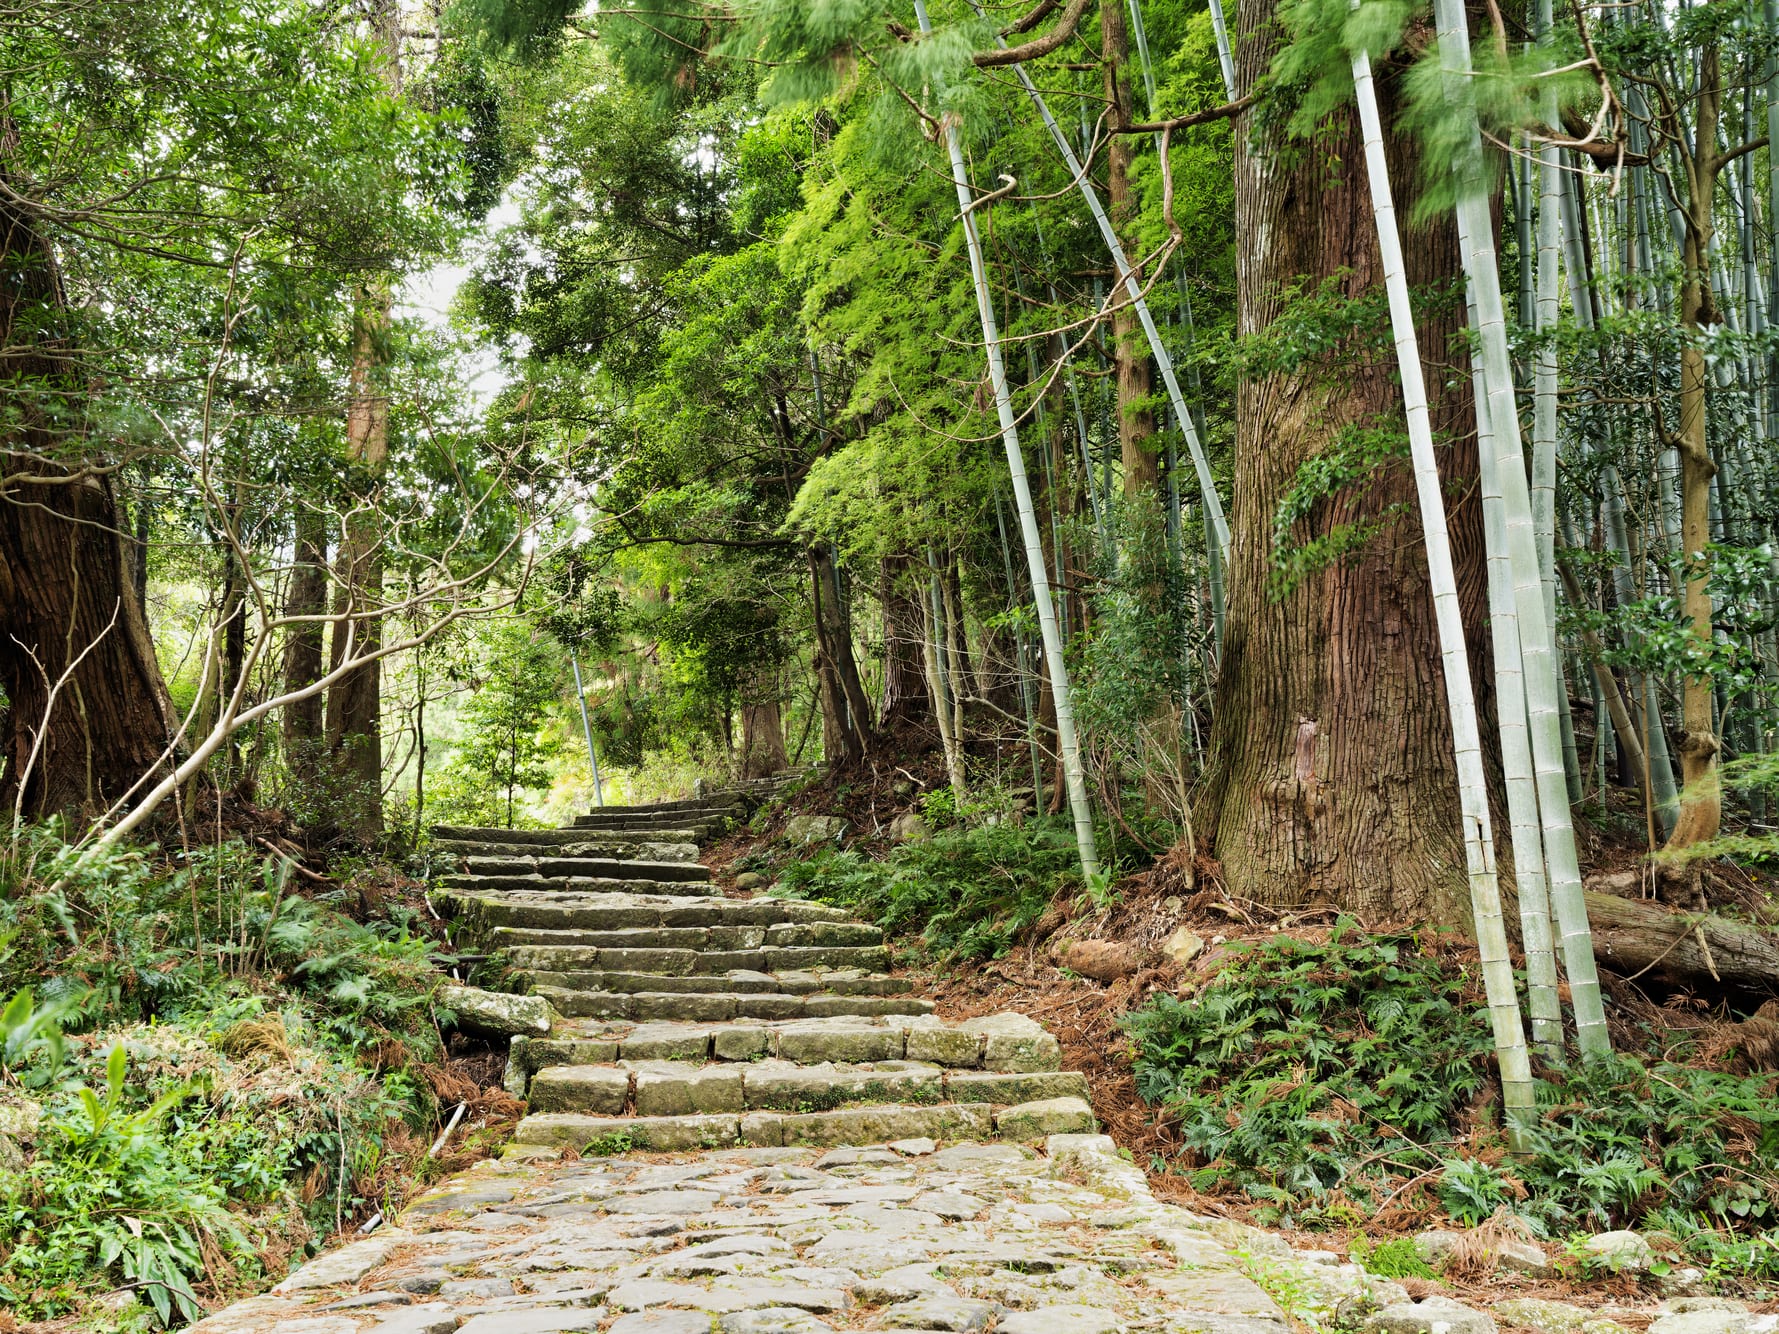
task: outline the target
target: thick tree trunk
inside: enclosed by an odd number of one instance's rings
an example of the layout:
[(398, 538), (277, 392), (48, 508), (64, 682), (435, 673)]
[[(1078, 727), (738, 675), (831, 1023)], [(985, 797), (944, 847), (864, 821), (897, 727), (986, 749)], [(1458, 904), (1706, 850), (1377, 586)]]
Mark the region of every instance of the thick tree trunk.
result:
[(156, 765), (171, 735), (167, 699), (125, 544), (125, 517), (108, 475), (80, 477), (81, 466), (100, 461), (87, 455), (80, 436), (63, 436), (83, 394), (60, 336), (61, 292), (51, 253), (28, 219), (0, 208), (0, 356), (0, 471), (45, 479), (49, 484), (16, 483), (0, 492), (0, 688), (6, 699), (5, 768), (0, 797), (8, 811), (18, 802), (27, 818), (62, 813), (89, 819), (120, 797)]
[[(376, 510), (389, 456), (389, 395), (384, 381), (392, 307), (391, 279), (385, 272), (367, 278), (355, 299), (346, 427), (347, 447), (359, 487), (358, 502), (347, 516), (338, 553), (339, 569), (331, 650), (332, 667), (343, 664), (348, 645), (354, 658), (374, 652), (382, 643), (383, 621), (375, 612), (382, 602), (383, 562), (383, 520)], [(381, 661), (371, 660), (342, 676), (328, 691), (326, 727), (339, 829), (366, 843), (382, 833)], [(400, 6), (393, 0), (373, 0), (368, 13), (384, 84), (392, 97), (402, 96)]]
[[(285, 613), (291, 616), (320, 617), (327, 611), (327, 530), (324, 516), (299, 502), (295, 528), (295, 564), (286, 598)], [(286, 763), (295, 785), (312, 790), (305, 794), (312, 800), (324, 738), (324, 699), (319, 692), (288, 705), (282, 713)], [(287, 636), (284, 663), (284, 689), (291, 692), (318, 681), (323, 673), (325, 627), (319, 619), (293, 625)]]
[(770, 776), (790, 767), (785, 744), (782, 708), (777, 672), (763, 672), (743, 687), (741, 708), (742, 736), (737, 775), (744, 780)]
[[(1686, 161), (1689, 173), (1679, 313), (1682, 327), (1690, 333), (1681, 350), (1680, 419), (1675, 437), (1681, 464), (1682, 608), (1694, 637), (1707, 647), (1713, 636), (1713, 604), (1709, 584), (1710, 504), (1711, 484), (1717, 468), (1710, 452), (1707, 431), (1707, 388), (1710, 371), (1697, 333), (1717, 321), (1709, 270), (1714, 223), (1714, 190), (1723, 162), (1716, 142), (1723, 91), (1719, 55), (1714, 43), (1701, 52), (1697, 123), (1692, 133), (1693, 154)], [(1713, 681), (1706, 675), (1688, 675), (1683, 682), (1680, 751), (1683, 784), (1679, 812), (1667, 846), (1681, 849), (1716, 837), (1721, 823), (1721, 790), (1717, 761), (1721, 743), (1715, 729)]]
[(806, 555), (811, 576), (817, 646), (817, 669), (822, 685), (826, 759), (831, 763), (853, 764), (865, 758), (872, 723), (852, 647), (850, 621), (841, 597), (834, 564), (826, 547), (810, 547)]
[[(1212, 739), (1211, 776), (1198, 815), (1233, 893), (1267, 903), (1329, 902), (1370, 917), (1464, 924), (1468, 916), (1457, 785), (1425, 553), (1415, 527), (1395, 516), (1415, 511), (1412, 474), (1404, 462), (1390, 460), (1370, 478), (1319, 503), (1293, 534), (1302, 543), (1355, 524), (1383, 523), (1361, 548), (1276, 596), (1271, 565), (1273, 517), (1302, 463), (1334, 446), (1343, 427), (1400, 423), (1400, 396), (1389, 351), (1346, 348), (1296, 371), (1246, 380), (1239, 386), (1230, 599)], [(1245, 126), (1236, 136), (1237, 232), (1251, 240), (1238, 254), (1240, 334), (1258, 334), (1284, 313), (1287, 288), (1343, 272), (1339, 290), (1354, 298), (1382, 284), (1374, 221), (1363, 174), (1331, 171), (1329, 161), (1358, 162), (1362, 152), (1356, 117), (1342, 111), (1312, 153), (1283, 142), (1277, 125)], [(1474, 484), (1458, 488), (1449, 519), (1454, 558), (1468, 626), (1479, 625), (1483, 597), (1481, 514)], [(1410, 287), (1451, 287), (1461, 271), (1457, 239), (1448, 215), (1405, 236)], [(1448, 478), (1475, 478), (1474, 428), (1464, 395), (1445, 392), (1430, 402), (1434, 432), (1463, 440), (1442, 463)], [(1242, 86), (1252, 86), (1278, 42), (1274, 0), (1244, 0), (1240, 10)], [(1418, 327), (1431, 386), (1447, 382), (1438, 366), (1462, 328), (1463, 310), (1448, 303)], [(1387, 137), (1393, 179), (1406, 185), (1419, 178), (1412, 146)], [(1378, 81), (1387, 127), (1399, 94), (1399, 77)]]
[[(1125, 495), (1156, 490), (1159, 478), (1158, 458), (1151, 445), (1156, 423), (1149, 402), (1153, 390), (1148, 343), (1134, 308), (1121, 288), (1112, 314), (1120, 441)], [(1106, 95), (1114, 127), (1131, 123), (1134, 101), (1130, 62), (1131, 47), (1123, 0), (1102, 0), (1102, 58), (1106, 83)], [(1138, 146), (1137, 136), (1114, 134), (1107, 147), (1110, 218), (1134, 270), (1141, 276), (1140, 261), (1142, 250), (1134, 226), (1139, 209), (1128, 179)]]
[[(389, 400), (378, 376), (385, 360), (391, 301), (387, 282), (380, 279), (365, 285), (356, 310), (346, 430), (349, 455), (360, 471), (361, 495), (346, 519), (339, 549), (330, 660), (331, 669), (375, 651), (381, 644), (382, 624), (376, 610), (382, 603), (382, 523), (376, 511), (378, 486), (388, 461)], [(363, 842), (381, 833), (381, 783), (382, 775), (380, 661), (372, 660), (344, 674), (328, 691), (326, 726), (339, 828)]]
[(923, 619), (913, 586), (913, 562), (907, 555), (885, 556), (881, 563), (879, 596), (884, 618), (884, 677), (879, 719), (880, 729), (887, 734), (900, 724), (924, 722), (931, 714), (931, 699), (922, 662)]

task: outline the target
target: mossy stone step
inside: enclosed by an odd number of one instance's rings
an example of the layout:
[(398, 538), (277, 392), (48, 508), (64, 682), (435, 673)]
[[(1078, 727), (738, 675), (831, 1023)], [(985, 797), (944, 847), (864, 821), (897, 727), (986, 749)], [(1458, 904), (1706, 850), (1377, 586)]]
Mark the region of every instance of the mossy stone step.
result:
[[(884, 971), (890, 962), (886, 946), (764, 946), (754, 949), (721, 949), (606, 947), (591, 950), (593, 967), (604, 970), (653, 973), (664, 976), (718, 975), (734, 971), (770, 973), (807, 970), (815, 967)], [(573, 971), (556, 973), (558, 977), (572, 978)], [(555, 984), (573, 988), (577, 983), (565, 981)]]
[(596, 817), (602, 815), (649, 815), (670, 812), (695, 811), (728, 811), (744, 806), (744, 800), (740, 795), (730, 796), (726, 793), (711, 793), (704, 796), (697, 796), (644, 804), (607, 804), (585, 812), (587, 816)]
[(782, 1019), (850, 1014), (924, 1014), (932, 1011), (932, 1001), (907, 996), (853, 996), (824, 992), (802, 995), (781, 993), (601, 992), (569, 990), (541, 985), (533, 988), (566, 1017), (719, 1022), (745, 1018)]
[(583, 857), (625, 861), (637, 860), (686, 866), (698, 866), (698, 845), (695, 841), (661, 842), (615, 836), (581, 834), (572, 840), (528, 843), (495, 840), (433, 839), (432, 851), (458, 858), (483, 857), (506, 858), (562, 857)]
[(856, 1104), (891, 1103), (926, 1105), (945, 1102), (986, 1103), (1001, 1106), (1065, 1097), (1088, 1098), (1087, 1078), (1079, 1072), (1015, 1073), (949, 1070), (931, 1063), (903, 1061), (810, 1065), (768, 1057), (759, 1061), (700, 1064), (674, 1060), (626, 1060), (612, 1065), (565, 1065), (542, 1068), (531, 1078), (527, 1106), (534, 1113), (579, 1112), (611, 1116), (648, 1116), (767, 1110), (809, 1112)]
[(546, 944), (514, 944), (508, 947), (510, 960), (519, 967), (557, 970), (600, 966), (600, 951), (612, 949), (702, 949), (725, 950), (796, 947), (876, 946), (883, 942), (881, 929), (859, 923), (832, 923), (818, 922), (725, 926), (631, 927), (571, 932), (575, 939)]
[(654, 815), (578, 815), (570, 827), (579, 831), (627, 831), (661, 829), (708, 829), (726, 825), (739, 815), (738, 811), (724, 810), (678, 811)]
[(571, 991), (719, 993), (777, 993), (804, 995), (821, 992), (864, 997), (902, 995), (913, 989), (907, 979), (885, 974), (842, 969), (788, 972), (776, 974), (738, 970), (712, 975), (690, 974), (678, 977), (642, 972), (616, 972), (592, 970), (569, 973), (534, 971), (529, 974), (532, 985)]
[[(431, 827), (434, 845), (453, 845), (519, 847), (557, 856), (556, 849), (568, 846), (611, 849), (609, 853), (592, 851), (586, 855), (608, 855), (619, 857), (634, 855), (633, 850), (651, 846), (651, 839), (646, 836), (620, 832), (600, 833), (569, 827), (546, 829), (509, 829), (498, 827), (473, 827), (439, 825)], [(684, 848), (690, 844), (690, 840), (670, 840), (658, 845)], [(660, 860), (683, 860), (678, 855)], [(696, 850), (694, 846), (690, 858), (696, 860)]]
[(490, 944), (575, 945), (579, 931), (655, 927), (730, 927), (851, 921), (844, 911), (821, 904), (790, 900), (763, 899), (733, 900), (709, 896), (607, 895), (573, 897), (556, 893), (527, 893), (504, 895), (448, 895), (454, 908), (490, 927)]
[(711, 885), (698, 881), (619, 876), (544, 875), (529, 873), (525, 874), (453, 874), (440, 877), (439, 888), (481, 894), (541, 893), (599, 894), (604, 893), (626, 893), (665, 896), (709, 896)]
[(549, 879), (577, 878), (698, 882), (709, 884), (710, 869), (696, 862), (686, 862), (596, 857), (522, 856), (516, 857), (473, 855), (463, 859), (466, 874), (477, 876), (539, 876)]
[(621, 1060), (672, 1060), (696, 1063), (774, 1059), (809, 1065), (914, 1061), (943, 1068), (981, 1070), (997, 1074), (1050, 1073), (1059, 1069), (1061, 1052), (1056, 1040), (1023, 1015), (1008, 1013), (949, 1024), (929, 1014), (848, 1015), (777, 1022), (676, 1023), (566, 1022), (548, 1037), (519, 1037), (512, 1043), (510, 1091), (521, 1097), (530, 1074), (554, 1065), (613, 1064)]
[(1068, 1098), (1012, 1106), (998, 1112), (991, 1104), (873, 1105), (803, 1114), (767, 1111), (659, 1117), (609, 1117), (570, 1113), (549, 1113), (526, 1116), (515, 1131), (514, 1143), (557, 1149), (570, 1148), (593, 1156), (645, 1151), (680, 1151), (736, 1145), (837, 1147), (924, 1138), (940, 1141), (981, 1140), (997, 1136), (1032, 1141), (1055, 1133), (1092, 1133), (1095, 1124), (1090, 1107), (1080, 1099)]

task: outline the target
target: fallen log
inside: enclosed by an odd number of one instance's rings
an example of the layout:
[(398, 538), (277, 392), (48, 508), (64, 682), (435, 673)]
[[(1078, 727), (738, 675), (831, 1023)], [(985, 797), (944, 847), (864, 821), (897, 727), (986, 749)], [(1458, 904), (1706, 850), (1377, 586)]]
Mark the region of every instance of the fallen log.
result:
[(1589, 891), (1584, 895), (1598, 964), (1627, 979), (1653, 979), (1671, 986), (1704, 991), (1728, 989), (1765, 994), (1779, 993), (1779, 932), (1770, 927), (1703, 912), (1678, 911), (1652, 900), (1630, 899)]

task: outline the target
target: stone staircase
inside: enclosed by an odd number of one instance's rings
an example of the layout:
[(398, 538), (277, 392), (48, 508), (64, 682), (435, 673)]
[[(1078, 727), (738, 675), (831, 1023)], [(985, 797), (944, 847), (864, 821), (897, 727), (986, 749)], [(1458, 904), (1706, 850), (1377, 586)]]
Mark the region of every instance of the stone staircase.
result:
[(515, 1153), (569, 1149), (593, 1154), (751, 1146), (828, 1146), (1002, 1138), (1028, 1141), (1095, 1130), (1082, 1074), (1060, 1071), (1057, 1041), (1027, 1017), (1008, 1013), (952, 1024), (934, 1017), (932, 1004), (892, 973), (882, 931), (823, 904), (721, 893), (698, 858), (698, 845), (724, 832), (770, 789), (759, 785), (650, 806), (606, 807), (555, 831), (438, 828), (434, 845), (461, 858), (461, 872), (442, 879), (437, 903), (454, 920), (457, 943), (503, 952), (558, 1015), (548, 1035), (512, 1038), (506, 1086), (529, 1107), (515, 1134)]

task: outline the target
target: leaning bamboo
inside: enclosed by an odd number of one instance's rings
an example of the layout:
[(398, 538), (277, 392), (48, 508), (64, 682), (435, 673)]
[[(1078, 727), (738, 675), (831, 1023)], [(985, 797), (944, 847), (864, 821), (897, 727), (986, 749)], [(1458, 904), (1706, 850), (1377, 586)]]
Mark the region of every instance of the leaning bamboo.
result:
[[(1026, 554), (1052, 690), (1059, 746), (1083, 874), (1091, 880), (1099, 874), (1099, 862), (1074, 717), (1070, 684), (1039, 530), (1005, 370), (984, 256), (976, 223), (975, 208), (955, 118), (944, 117), (944, 133), (967, 248), (992, 388)], [(920, 31), (928, 35), (931, 27), (924, 0), (914, 0)]]
[(1480, 731), (1412, 307), (1395, 213), (1368, 53), (1361, 48), (1352, 60), (1373, 207), (1390, 309), (1435, 611), (1452, 733), (1473, 916), (1503, 1088), (1508, 1134), (1516, 1143), (1535, 1106), (1534, 1089), (1510, 955), (1497, 876)]
[(1442, 63), (1454, 112), (1466, 118), (1467, 152), (1457, 171), (1457, 211), (1466, 275), (1477, 306), (1478, 327), (1508, 540), (1527, 696), (1527, 713), (1537, 779), (1551, 905), (1559, 927), (1581, 1051), (1590, 1054), (1609, 1052), (1610, 1047), (1584, 899), (1564, 774), (1557, 695), (1561, 683), (1547, 626), (1495, 250), (1492, 213), (1483, 179), (1480, 131), (1469, 84), (1471, 64), (1463, 0), (1436, 0), (1435, 11)]
[[(1141, 279), (1131, 266), (1088, 173), (1021, 62), (1011, 67), (1039, 114), (1058, 149), (1101, 234), (1160, 371), (1171, 404), (1179, 420), (1195, 470), (1212, 540), (1208, 542), (1214, 601), (1221, 607), (1221, 572), (1227, 561), (1230, 540), (1227, 521), (1202, 443), (1180, 387), (1172, 360), (1143, 296)], [(979, 0), (970, 0), (980, 15)]]

